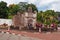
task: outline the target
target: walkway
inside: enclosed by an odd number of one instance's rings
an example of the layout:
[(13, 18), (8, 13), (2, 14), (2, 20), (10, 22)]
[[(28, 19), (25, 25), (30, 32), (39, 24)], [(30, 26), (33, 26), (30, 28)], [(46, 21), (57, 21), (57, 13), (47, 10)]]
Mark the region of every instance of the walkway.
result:
[[(51, 33), (49, 32), (45, 33), (33, 32), (20, 31), (16, 30), (10, 30), (9, 33), (14, 33), (17, 35), (18, 34), (22, 35), (21, 38), (23, 35), (23, 38), (27, 37), (30, 39), (30, 38), (35, 38), (41, 40), (60, 40), (60, 31)], [(0, 30), (3, 31), (7, 32), (7, 30)], [(9, 34), (9, 35), (10, 35), (11, 34)], [(25, 36), (26, 37), (24, 37), (24, 36)], [(27, 40), (28, 39), (26, 39), (26, 40)], [(36, 39), (34, 39), (34, 40), (35, 40)], [(24, 40), (25, 40), (25, 39), (24, 39)]]
[(2, 32), (4, 31), (0, 32), (0, 40), (41, 40), (37, 38), (35, 38), (27, 37), (19, 34), (17, 35), (13, 34), (15, 33), (10, 34), (9, 32)]

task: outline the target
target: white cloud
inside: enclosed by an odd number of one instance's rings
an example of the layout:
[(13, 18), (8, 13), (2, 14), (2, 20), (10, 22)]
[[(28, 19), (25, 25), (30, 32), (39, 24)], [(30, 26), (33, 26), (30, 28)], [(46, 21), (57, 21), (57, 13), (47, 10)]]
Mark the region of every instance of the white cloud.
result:
[(53, 4), (52, 4), (50, 8), (51, 9), (56, 11), (60, 11), (60, 2), (57, 3)]
[(27, 0), (29, 4), (30, 3), (34, 3), (38, 1), (36, 0)]
[(53, 2), (57, 2), (59, 0), (40, 0), (40, 3), (38, 4), (42, 5), (46, 5)]
[(22, 2), (27, 2), (27, 0), (14, 0), (13, 2), (17, 4), (17, 3)]
[[(44, 10), (51, 9), (56, 11), (60, 11), (60, 0), (39, 0), (37, 4), (37, 6), (38, 8), (43, 7), (42, 10), (46, 5), (47, 8)], [(47, 7), (47, 6), (48, 6), (49, 7)]]
[(15, 2), (12, 0), (7, 0), (9, 1), (5, 0), (1, 0), (1, 1), (7, 2), (8, 6), (9, 4), (13, 4)]
[(40, 7), (41, 6), (45, 6), (55, 2), (59, 2), (59, 0), (40, 0), (38, 1), (37, 2), (37, 6)]

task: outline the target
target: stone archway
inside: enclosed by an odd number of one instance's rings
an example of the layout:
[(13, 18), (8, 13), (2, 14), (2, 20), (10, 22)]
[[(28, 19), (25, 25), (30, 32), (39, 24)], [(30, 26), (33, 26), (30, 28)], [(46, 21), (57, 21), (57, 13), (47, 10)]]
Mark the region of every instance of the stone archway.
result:
[(28, 21), (28, 29), (32, 29), (33, 25), (33, 21), (34, 20), (30, 19)]

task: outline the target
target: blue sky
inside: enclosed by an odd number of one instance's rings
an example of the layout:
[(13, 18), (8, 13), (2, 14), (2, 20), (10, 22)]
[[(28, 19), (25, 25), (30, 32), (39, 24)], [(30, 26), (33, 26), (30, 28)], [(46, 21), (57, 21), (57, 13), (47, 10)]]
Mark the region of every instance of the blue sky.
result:
[(8, 6), (10, 4), (14, 4), (12, 3), (17, 4), (20, 2), (25, 2), (32, 3), (36, 5), (39, 11), (43, 10), (41, 11), (43, 11), (52, 9), (51, 10), (59, 11), (60, 13), (60, 0), (0, 0), (0, 1), (4, 1), (8, 3)]

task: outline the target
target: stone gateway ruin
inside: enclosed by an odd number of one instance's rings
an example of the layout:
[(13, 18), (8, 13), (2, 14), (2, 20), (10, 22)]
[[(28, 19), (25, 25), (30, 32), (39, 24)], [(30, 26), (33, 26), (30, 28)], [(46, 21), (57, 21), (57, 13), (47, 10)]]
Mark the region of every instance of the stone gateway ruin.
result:
[(20, 30), (25, 27), (30, 28), (31, 27), (35, 28), (37, 26), (35, 25), (36, 23), (37, 12), (36, 11), (32, 12), (32, 8), (30, 7), (28, 7), (28, 11), (22, 12), (24, 13), (18, 12), (17, 13), (17, 14), (13, 16), (13, 20), (12, 18), (14, 27), (19, 27), (19, 31)]

